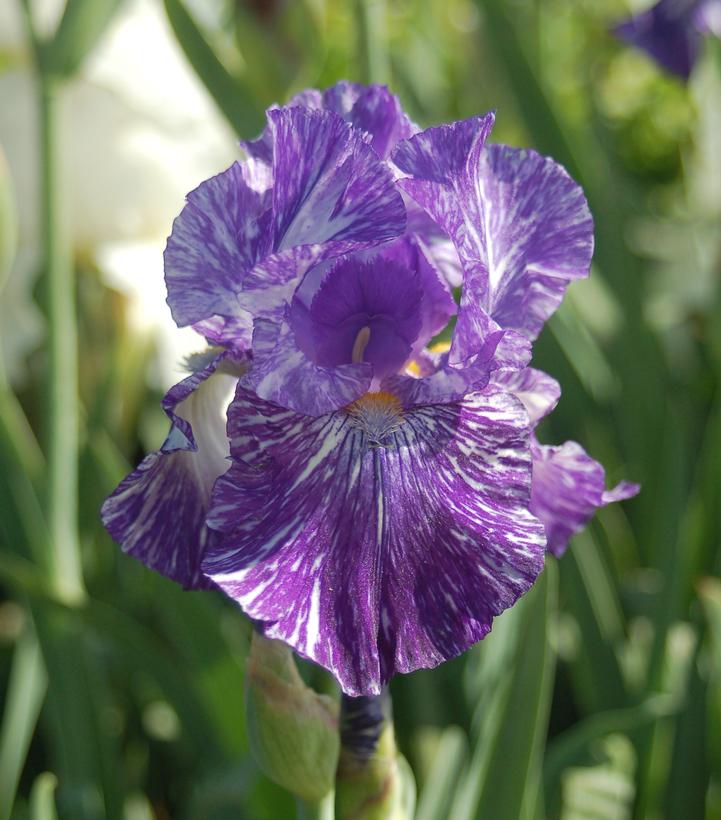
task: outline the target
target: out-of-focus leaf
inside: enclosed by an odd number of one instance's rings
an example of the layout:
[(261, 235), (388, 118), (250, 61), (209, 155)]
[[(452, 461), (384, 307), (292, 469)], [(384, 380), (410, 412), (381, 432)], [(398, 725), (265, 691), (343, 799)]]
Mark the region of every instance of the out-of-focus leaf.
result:
[(221, 749), (211, 721), (199, 701), (197, 694), (187, 680), (177, 674), (178, 660), (149, 631), (130, 616), (101, 602), (93, 601), (85, 611), (86, 626), (101, 637), (109, 638), (115, 650), (128, 666), (140, 669), (153, 678), (180, 718), (183, 729), (187, 732), (195, 748), (203, 750), (202, 763), (207, 766), (222, 758)]
[(243, 137), (254, 137), (264, 126), (263, 108), (251, 94), (243, 82), (229, 73), (221, 62), (189, 13), (181, 0), (164, 0), (166, 12), (178, 40), (192, 66), (237, 134)]
[(552, 695), (555, 658), (548, 639), (549, 620), (556, 606), (558, 580), (557, 567), (553, 559), (548, 558), (546, 567), (533, 592), (525, 613), (525, 622), (499, 731), (492, 741), (492, 752), (476, 815), (477, 820), (492, 816), (498, 820), (535, 816), (538, 804), (541, 765)]
[(368, 83), (387, 83), (390, 79), (390, 69), (387, 45), (387, 12), (385, 0), (354, 0), (357, 43), (361, 81)]
[(674, 723), (673, 751), (666, 783), (665, 794), (662, 804), (666, 817), (704, 817), (706, 794), (710, 779), (710, 763), (708, 751), (709, 732), (708, 721), (708, 686), (699, 673), (697, 658), (688, 667), (687, 691), (683, 706)]
[(35, 606), (33, 612), (37, 633), (48, 675), (47, 708), (44, 713), (48, 720), (52, 752), (59, 782), (58, 799), (61, 815), (80, 820), (122, 820), (121, 782), (117, 777), (119, 761), (110, 762), (114, 751), (99, 721), (98, 706), (103, 694), (97, 684), (78, 611), (43, 604)]
[(604, 573), (595, 574), (594, 570), (598, 568), (600, 557), (590, 536), (586, 532), (577, 538), (561, 564), (562, 589), (569, 606), (569, 610), (579, 625), (581, 636), (577, 649), (577, 657), (571, 665), (571, 673), (576, 697), (581, 705), (591, 711), (623, 707), (626, 703), (626, 691), (615, 643), (620, 637), (618, 630), (620, 617), (613, 590), (608, 587), (608, 580)]
[(494, 703), (475, 740), (475, 747), (466, 774), (460, 784), (448, 815), (460, 820), (490, 817), (499, 820), (535, 816), (539, 794), (541, 761), (552, 692), (554, 657), (548, 638), (549, 614), (555, 606), (557, 590), (557, 569), (554, 559), (549, 559), (543, 573), (532, 591), (510, 611), (516, 615), (510, 622), (511, 632), (517, 632), (517, 639), (513, 643), (513, 658), (505, 668), (505, 685), (500, 688), (498, 701)]
[(0, 293), (10, 271), (15, 255), (17, 243), (17, 214), (11, 179), (9, 170), (2, 147), (0, 145)]
[(8, 820), (11, 816), (17, 787), (45, 694), (47, 683), (47, 676), (36, 637), (30, 629), (26, 629), (19, 639), (14, 653), (0, 731), (0, 820)]
[(563, 780), (563, 806), (559, 816), (565, 820), (580, 820), (580, 818), (594, 818), (594, 820), (626, 820), (630, 818), (635, 791), (633, 777), (635, 755), (631, 743), (622, 734), (608, 737), (602, 745), (603, 762), (595, 766), (580, 767), (567, 770)]
[(547, 805), (547, 813), (549, 817), (557, 816), (561, 797), (560, 790), (562, 773), (573, 767), (582, 765), (588, 757), (590, 747), (611, 734), (629, 734), (640, 728), (677, 712), (679, 708), (677, 701), (669, 696), (659, 695), (650, 698), (637, 706), (592, 714), (558, 736), (549, 744), (544, 765), (544, 789)]
[(49, 772), (44, 772), (37, 777), (33, 784), (30, 799), (30, 820), (57, 820), (58, 817), (55, 804), (55, 792), (57, 788), (58, 781), (55, 775)]
[(458, 726), (450, 726), (443, 731), (438, 740), (437, 749), (431, 764), (430, 774), (421, 792), (414, 820), (446, 820), (454, 790), (464, 770), (468, 754), (468, 743), (464, 732)]
[(72, 76), (78, 69), (90, 51), (99, 39), (123, 0), (66, 0), (65, 8), (56, 32), (50, 41), (42, 44), (40, 50), (42, 69), (45, 74), (67, 78)]

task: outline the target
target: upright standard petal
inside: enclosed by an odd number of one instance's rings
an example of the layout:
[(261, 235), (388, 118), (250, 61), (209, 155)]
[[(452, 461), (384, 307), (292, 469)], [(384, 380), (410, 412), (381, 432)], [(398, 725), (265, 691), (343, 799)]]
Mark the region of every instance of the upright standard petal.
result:
[(334, 111), (355, 127), (369, 136), (371, 146), (381, 158), (386, 159), (399, 141), (408, 138), (419, 130), (410, 120), (403, 110), (399, 99), (385, 85), (366, 85), (342, 81), (322, 92), (322, 103), (325, 108)]
[[(269, 196), (265, 193), (259, 193), (249, 185), (244, 168), (240, 163), (234, 163), (230, 168), (203, 183), (188, 195), (186, 204), (174, 223), (164, 256), (168, 301), (174, 320), (180, 326), (211, 320), (209, 325), (199, 325), (199, 330), (217, 342), (234, 341), (240, 345), (247, 340), (252, 323), (251, 317), (240, 307), (237, 296), (247, 271), (251, 269), (267, 246)], [(228, 322), (219, 317), (229, 317), (235, 321)]]
[(593, 250), (593, 224), (583, 191), (558, 164), (531, 151), (484, 144), (493, 120), (479, 118), (428, 130), (398, 145), (392, 159), (408, 177), (397, 184), (424, 207), (453, 240), (465, 270), (464, 289), (470, 296), (462, 299), (458, 322), (458, 332), (450, 358), (460, 362), (474, 353), (493, 319), (499, 328), (515, 330), (530, 339), (535, 339), (545, 321), (560, 303), (569, 281), (587, 275)]
[(270, 110), (268, 115), (273, 137), (273, 213), (272, 220), (273, 254), (260, 262), (244, 281), (242, 305), (256, 315), (277, 315), (277, 306), (289, 300), (302, 275), (313, 265), (325, 259), (382, 243), (403, 233), (406, 223), (405, 206), (388, 167), (354, 129), (333, 112), (296, 108)]
[(580, 445), (572, 441), (559, 446), (547, 446), (538, 444), (534, 438), (532, 442), (533, 464), (533, 478), (530, 510), (544, 523), (548, 542), (548, 549), (556, 556), (562, 555), (571, 537), (582, 529), (598, 509), (610, 503), (633, 497), (640, 491), (639, 485), (623, 481), (610, 491), (605, 491), (605, 471), (601, 465), (585, 453)]
[(213, 483), (227, 468), (229, 449), (225, 428), (225, 412), (238, 378), (238, 362), (227, 371), (230, 360), (227, 354), (222, 354), (169, 390), (162, 404), (171, 421), (171, 429), (161, 449), (148, 455), (135, 470), (124, 479), (102, 507), (102, 520), (112, 537), (125, 551), (151, 568), (191, 589), (213, 586), (199, 569), (203, 553), (216, 536), (204, 525)]
[(506, 394), (474, 394), (454, 404), (403, 409), (397, 398), (386, 393), (368, 393), (345, 410), (313, 419), (273, 405), (239, 386), (228, 416), (234, 466), (216, 485), (209, 525), (223, 534), (206, 554), (203, 570), (256, 620), (267, 637), (279, 638), (332, 672), (348, 695), (373, 694), (395, 673), (433, 666), (461, 652), (488, 633), (493, 619), (529, 588), (543, 567), (545, 538), (542, 525), (529, 513), (530, 463), (527, 415), (518, 402)]

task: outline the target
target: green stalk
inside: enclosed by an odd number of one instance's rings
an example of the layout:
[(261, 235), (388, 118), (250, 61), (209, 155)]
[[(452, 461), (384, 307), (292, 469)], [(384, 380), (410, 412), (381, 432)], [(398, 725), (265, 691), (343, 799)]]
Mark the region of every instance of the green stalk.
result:
[(335, 815), (334, 810), (334, 795), (332, 791), (318, 802), (305, 801), (300, 798), (296, 798), (296, 814), (297, 820), (334, 820)]
[(388, 83), (390, 79), (390, 66), (387, 48), (387, 42), (386, 19), (387, 13), (385, 0), (355, 0), (355, 11), (358, 55), (361, 81), (365, 83)]
[(71, 249), (63, 223), (61, 156), (59, 140), (60, 99), (58, 82), (51, 77), (43, 75), (40, 67), (41, 166), (43, 175), (42, 206), (47, 285), (49, 420), (47, 435), (48, 477), (47, 499), (48, 525), (50, 534), (49, 567), (54, 584), (62, 595), (72, 600), (81, 600), (84, 593), (77, 526), (78, 494), (78, 379), (75, 289)]

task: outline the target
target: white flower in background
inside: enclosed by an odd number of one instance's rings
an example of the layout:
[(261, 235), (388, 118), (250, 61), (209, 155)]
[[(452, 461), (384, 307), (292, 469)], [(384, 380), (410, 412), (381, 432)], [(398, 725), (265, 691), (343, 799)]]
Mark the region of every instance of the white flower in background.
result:
[[(235, 156), (233, 135), (198, 80), (176, 42), (160, 5), (150, 0), (126, 0), (76, 78), (66, 89), (62, 126), (63, 164), (69, 206), (68, 222), (76, 251), (93, 254), (103, 271), (107, 285), (124, 293), (132, 301), (129, 316), (135, 331), (154, 335), (158, 357), (152, 369), (153, 382), (163, 389), (176, 381), (182, 357), (204, 345), (202, 339), (190, 329), (177, 330), (165, 305), (162, 253), (174, 216), (181, 210), (185, 194), (202, 180), (226, 167)], [(0, 2), (0, 56), (4, 53), (8, 67), (0, 76), (0, 143), (6, 153), (17, 197), (21, 246), (11, 280), (0, 305), (0, 326), (9, 375), (15, 382), (22, 378), (24, 355), (41, 341), (42, 323), (30, 295), (39, 256), (39, 210), (38, 122), (30, 61), (24, 41), (18, 2)], [(35, 3), (42, 30), (51, 29), (59, 8), (57, 0)]]

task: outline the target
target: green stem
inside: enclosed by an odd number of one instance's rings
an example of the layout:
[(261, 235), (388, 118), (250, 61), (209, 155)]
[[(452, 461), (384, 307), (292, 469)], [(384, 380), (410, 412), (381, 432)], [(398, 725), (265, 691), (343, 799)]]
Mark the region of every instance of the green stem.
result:
[(386, 18), (387, 13), (385, 0), (355, 0), (355, 10), (360, 76), (362, 81), (366, 83), (388, 83), (390, 79), (390, 68), (387, 47)]
[(71, 248), (63, 223), (61, 164), (61, 147), (59, 141), (60, 96), (57, 81), (40, 74), (41, 167), (43, 175), (42, 206), (47, 285), (48, 341), (49, 426), (47, 432), (48, 478), (48, 524), (51, 542), (49, 560), (53, 581), (63, 595), (78, 600), (84, 595), (77, 526), (78, 495), (78, 378), (75, 291)]
[(297, 820), (334, 820), (334, 796), (332, 790), (320, 802), (308, 802), (296, 797), (296, 814)]

